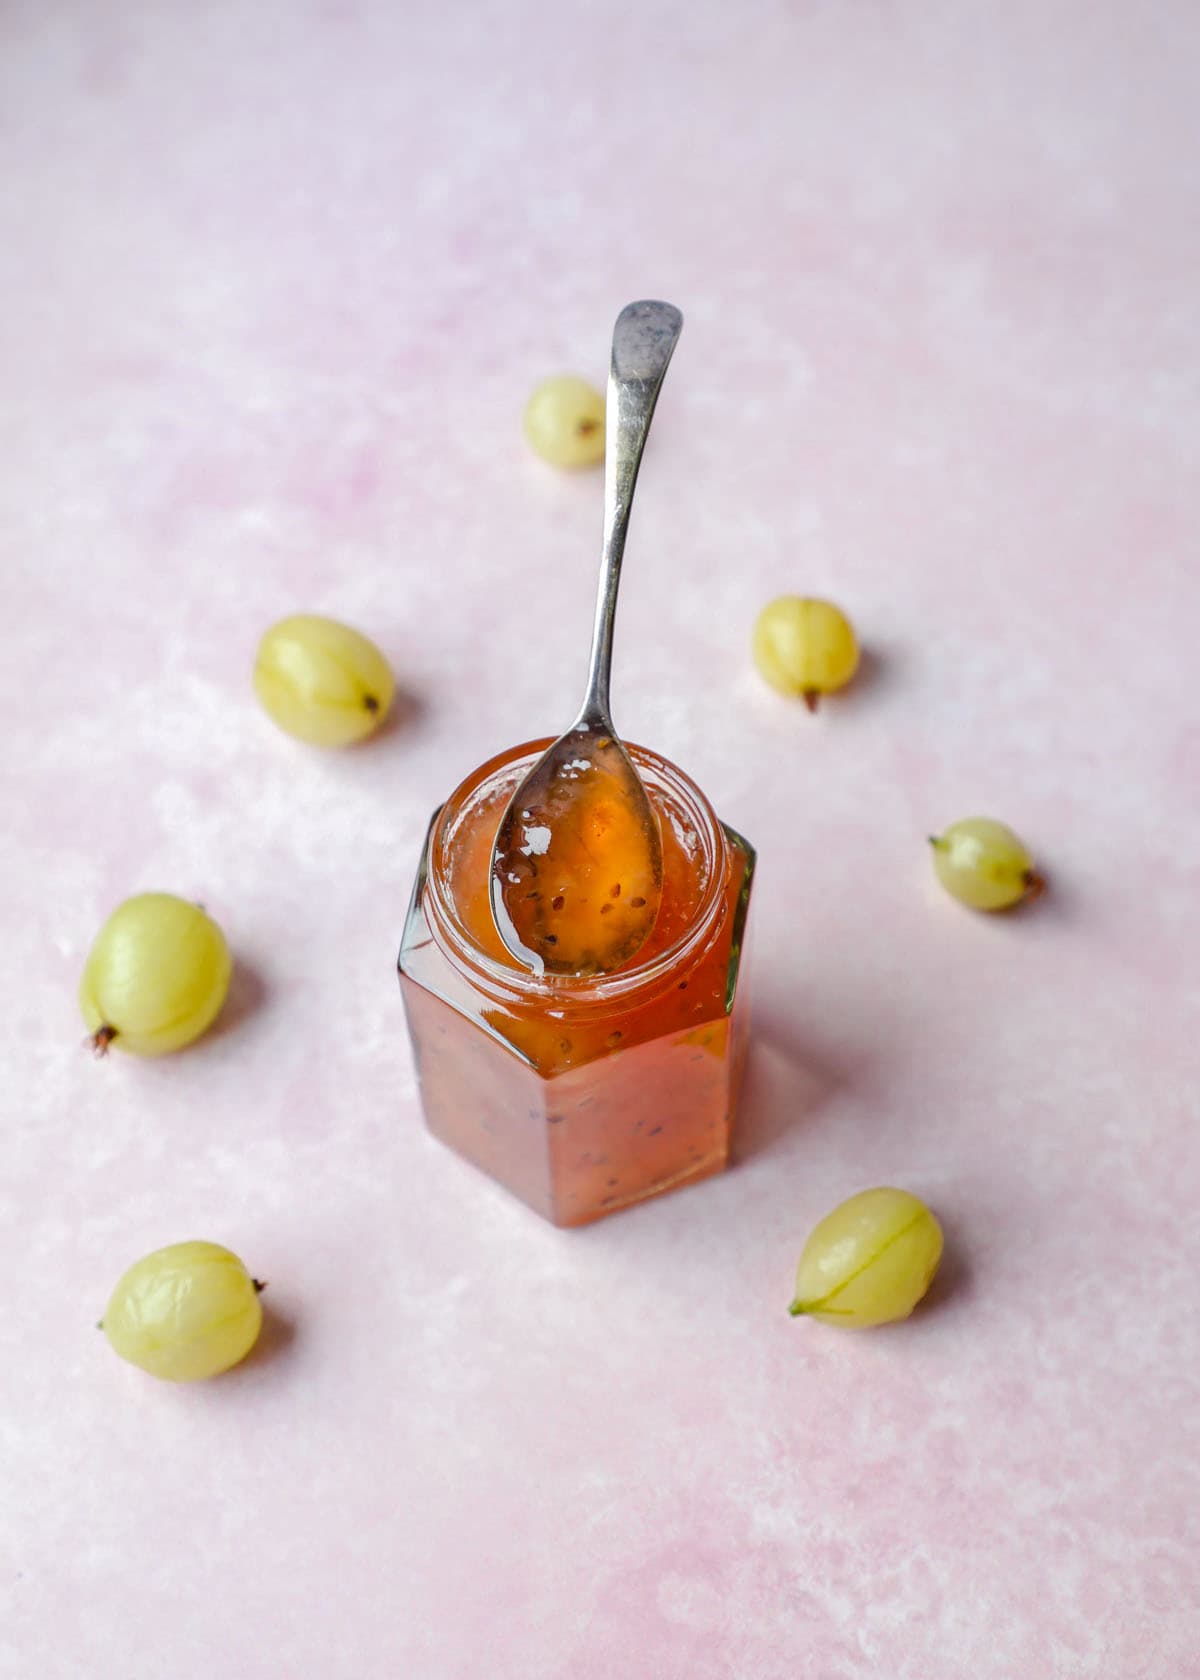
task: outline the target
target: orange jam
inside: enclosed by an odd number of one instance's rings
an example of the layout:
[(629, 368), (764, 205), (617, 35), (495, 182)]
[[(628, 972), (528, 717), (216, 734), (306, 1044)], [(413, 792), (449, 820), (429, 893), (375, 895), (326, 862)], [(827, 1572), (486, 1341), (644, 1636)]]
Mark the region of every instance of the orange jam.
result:
[(631, 798), (630, 765), (616, 741), (579, 729), (557, 744), (551, 766), (533, 789), (524, 789), (521, 808), (506, 814), (496, 841), (491, 888), (493, 916), (505, 934), (505, 944), (533, 969), (578, 975), (615, 970), (639, 951), (656, 919), (661, 897), (661, 826), (641, 799)]
[(426, 1120), (431, 1132), (558, 1225), (579, 1225), (668, 1189), (703, 1179), (726, 1166), (747, 1022), (739, 979), (754, 857), (748, 842), (720, 823), (699, 790), (670, 762), (638, 746), (628, 748), (658, 816), (663, 842), (662, 904), (650, 937), (626, 964), (612, 972), (582, 977), (533, 974), (510, 956), (494, 924), (490, 895), (490, 861), (497, 828), (512, 792), (549, 743), (540, 741), (500, 755), (469, 776), (433, 818), (408, 916), (398, 967)]

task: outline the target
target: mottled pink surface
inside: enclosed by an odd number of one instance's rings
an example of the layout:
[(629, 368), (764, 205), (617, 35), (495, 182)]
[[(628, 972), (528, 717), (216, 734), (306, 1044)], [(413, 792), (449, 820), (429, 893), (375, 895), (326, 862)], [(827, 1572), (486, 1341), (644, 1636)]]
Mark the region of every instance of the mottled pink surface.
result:
[[(30, 1680), (1181, 1680), (1200, 1675), (1200, 1450), (1197, 577), (1200, 12), (1186, 0), (859, 0), (670, 6), (11, 0), (0, 9), (0, 538), (4, 585), (4, 1094), (0, 1674)], [(688, 322), (659, 410), (631, 537), (616, 676), (619, 726), (679, 760), (761, 848), (755, 976), (759, 1021), (736, 1171), (579, 1233), (551, 1230), (424, 1135), (392, 964), (429, 809), (481, 757), (567, 721), (581, 683), (599, 532), (599, 479), (557, 475), (526, 455), (518, 417), (531, 382), (559, 367), (601, 376), (618, 306), (647, 293), (679, 302)], [(148, 886), (200, 897), (227, 928), (240, 967), (223, 1025), (201, 1047), (161, 1064), (86, 1057), (74, 993), (89, 938), (117, 899)], [(93, 1327), (116, 1275), (149, 1247), (195, 1235), (229, 1242), (271, 1283), (263, 1351), (221, 1382), (175, 1390), (117, 1362)], [(949, 1234), (944, 1281), (910, 1326), (860, 1338), (787, 1318), (792, 1270), (807, 1227), (845, 1194), (883, 1180), (926, 1194)], [(247, 674), (260, 629), (298, 607), (342, 615), (379, 639), (411, 700), (369, 748), (325, 756), (281, 737), (256, 709)], [(775, 591), (830, 591), (854, 614), (872, 656), (858, 690), (814, 719), (761, 689), (747, 658), (753, 614)], [(923, 847), (928, 829), (982, 808), (1027, 833), (1054, 885), (1030, 914), (987, 921), (939, 895)]]

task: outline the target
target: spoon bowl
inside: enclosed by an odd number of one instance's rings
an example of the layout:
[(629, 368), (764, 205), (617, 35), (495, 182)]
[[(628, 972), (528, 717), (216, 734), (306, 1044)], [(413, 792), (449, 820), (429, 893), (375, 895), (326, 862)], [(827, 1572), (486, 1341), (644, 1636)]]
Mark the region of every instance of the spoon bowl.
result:
[(588, 684), (581, 712), (571, 728), (556, 740), (517, 788), (500, 823), (492, 856), (491, 893), (494, 920), (507, 949), (533, 972), (581, 976), (613, 971), (633, 957), (652, 931), (661, 902), (663, 865), (659, 823), (642, 781), (613, 727), (608, 702), (616, 601), (629, 515), (643, 449), (661, 384), (682, 327), (682, 314), (668, 303), (645, 301), (627, 305), (615, 323), (606, 412), (605, 503), (604, 545)]
[(661, 901), (663, 866), (660, 826), (644, 786), (622, 743), (602, 730), (583, 724), (575, 726), (549, 748), (521, 785), (505, 813), (496, 839), (492, 909), (506, 946), (534, 971), (586, 975), (613, 970), (634, 955), (652, 931)]

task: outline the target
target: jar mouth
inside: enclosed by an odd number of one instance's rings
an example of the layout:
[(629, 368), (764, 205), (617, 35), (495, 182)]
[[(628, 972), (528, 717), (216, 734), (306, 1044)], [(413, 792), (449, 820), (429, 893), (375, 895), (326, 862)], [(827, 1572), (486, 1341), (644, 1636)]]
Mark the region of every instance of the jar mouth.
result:
[(656, 791), (689, 822), (697, 840), (703, 883), (684, 932), (645, 961), (635, 957), (617, 971), (585, 976), (538, 974), (502, 962), (480, 947), (460, 912), (451, 887), (453, 842), (474, 811), (503, 794), (502, 811), (509, 795), (554, 740), (547, 738), (513, 747), (479, 767), (455, 789), (435, 817), (430, 833), (425, 899), (429, 926), (442, 953), (479, 988), (498, 1001), (535, 1005), (550, 1012), (606, 1006), (616, 999), (664, 988), (711, 939), (721, 915), (728, 859), (721, 823), (703, 793), (678, 767), (654, 751), (626, 741), (625, 747), (652, 796)]

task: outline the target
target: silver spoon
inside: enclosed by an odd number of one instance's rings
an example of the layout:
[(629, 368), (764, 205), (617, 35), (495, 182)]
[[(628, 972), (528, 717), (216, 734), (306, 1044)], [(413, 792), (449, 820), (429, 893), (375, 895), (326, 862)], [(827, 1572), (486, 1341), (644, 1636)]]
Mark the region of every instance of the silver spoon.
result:
[(660, 829), (644, 785), (611, 723), (609, 691), (615, 609), (630, 510), (644, 446), (661, 385), (683, 324), (681, 312), (665, 302), (641, 301), (626, 305), (615, 323), (606, 410), (605, 509), (602, 561), (587, 689), (577, 720), (544, 754), (516, 790), (500, 824), (492, 855), (491, 898), (496, 925), (508, 950), (533, 972), (582, 975), (612, 971), (630, 958), (650, 936), (661, 901), (663, 864)]

